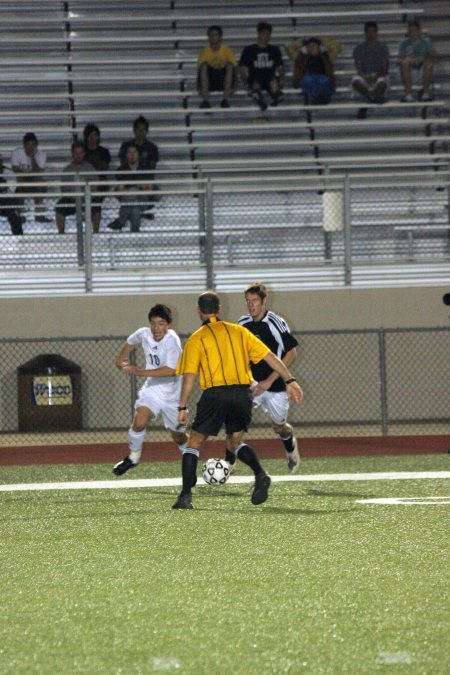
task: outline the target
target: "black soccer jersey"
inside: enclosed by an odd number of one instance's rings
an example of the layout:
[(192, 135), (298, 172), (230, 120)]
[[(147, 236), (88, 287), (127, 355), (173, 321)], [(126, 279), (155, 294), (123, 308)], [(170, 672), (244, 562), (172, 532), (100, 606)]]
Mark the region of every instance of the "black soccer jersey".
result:
[[(263, 343), (269, 347), (272, 352), (282, 359), (286, 353), (298, 345), (298, 342), (290, 332), (288, 325), (282, 317), (269, 310), (260, 321), (254, 321), (250, 315), (245, 315), (240, 318), (238, 323), (244, 326), (260, 339)], [(263, 360), (256, 364), (251, 363), (251, 368), (254, 379), (259, 382), (267, 378), (272, 372), (270, 366)], [(282, 391), (286, 388), (283, 380), (280, 376), (275, 381), (268, 391), (277, 392)]]

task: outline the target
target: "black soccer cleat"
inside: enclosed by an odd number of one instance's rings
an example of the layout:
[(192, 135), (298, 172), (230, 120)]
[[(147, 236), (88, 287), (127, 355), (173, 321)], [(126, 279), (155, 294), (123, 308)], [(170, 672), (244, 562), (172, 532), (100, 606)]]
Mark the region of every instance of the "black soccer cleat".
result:
[(128, 470), (137, 466), (137, 464), (133, 463), (129, 457), (127, 456), (113, 467), (113, 473), (118, 476), (122, 475), (128, 471)]
[(271, 482), (271, 478), (265, 471), (261, 471), (260, 473), (255, 476), (255, 484), (252, 495), (251, 500), (252, 504), (257, 505), (261, 504), (267, 500), (268, 496), (268, 492)]
[(193, 509), (192, 501), (192, 497), (191, 493), (186, 494), (180, 493), (175, 502), (172, 506), (172, 509)]

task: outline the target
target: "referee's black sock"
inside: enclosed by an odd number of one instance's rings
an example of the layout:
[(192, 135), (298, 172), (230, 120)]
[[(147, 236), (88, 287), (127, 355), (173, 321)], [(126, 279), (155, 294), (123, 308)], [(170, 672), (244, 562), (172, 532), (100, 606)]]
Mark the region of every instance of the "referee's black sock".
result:
[(238, 447), (235, 453), (237, 457), (252, 469), (255, 475), (259, 474), (263, 469), (253, 448), (247, 444), (243, 444)]
[(183, 452), (182, 461), (182, 494), (190, 494), (194, 479), (196, 475), (198, 460), (198, 452), (196, 449), (195, 451), (188, 448)]
[(232, 452), (226, 448), (225, 459), (228, 463), (232, 465), (234, 464), (236, 460), (236, 456), (235, 453)]

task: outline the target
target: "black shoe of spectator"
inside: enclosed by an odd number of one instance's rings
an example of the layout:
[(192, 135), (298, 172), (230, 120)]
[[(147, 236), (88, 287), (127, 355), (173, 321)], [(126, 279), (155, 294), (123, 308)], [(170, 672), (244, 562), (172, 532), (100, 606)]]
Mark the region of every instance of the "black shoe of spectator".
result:
[(35, 219), (35, 221), (40, 223), (44, 223), (48, 224), (53, 222), (54, 221), (50, 218), (46, 216), (41, 214), (42, 215), (36, 215), (34, 219)]
[(258, 105), (260, 107), (261, 111), (265, 111), (267, 108), (267, 104), (261, 92), (255, 91), (252, 93), (252, 97)]
[(142, 214), (143, 217), (148, 220), (153, 220), (155, 217), (153, 212), (151, 211), (144, 211)]
[(107, 224), (107, 226), (108, 228), (114, 230), (120, 230), (122, 229), (122, 225), (121, 225), (119, 220), (117, 219), (116, 219)]
[(228, 100), (224, 98), (221, 102), (220, 105), (221, 108), (230, 108), (230, 104)]
[(356, 118), (362, 120), (367, 118), (367, 108), (360, 108), (357, 113)]
[(201, 103), (199, 107), (201, 109), (209, 109), (212, 107), (210, 102), (208, 100), (204, 99)]

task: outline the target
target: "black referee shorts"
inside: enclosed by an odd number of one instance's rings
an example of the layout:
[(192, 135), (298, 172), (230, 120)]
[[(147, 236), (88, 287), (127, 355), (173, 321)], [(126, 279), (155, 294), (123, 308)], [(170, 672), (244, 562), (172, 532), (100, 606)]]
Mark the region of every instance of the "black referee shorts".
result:
[(227, 435), (240, 431), (247, 431), (251, 420), (253, 400), (249, 386), (245, 385), (216, 386), (203, 391), (198, 403), (195, 418), (192, 424), (192, 429), (202, 434), (216, 436), (224, 424)]

